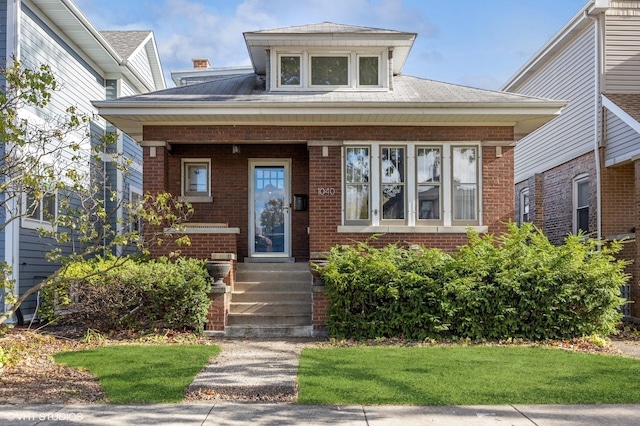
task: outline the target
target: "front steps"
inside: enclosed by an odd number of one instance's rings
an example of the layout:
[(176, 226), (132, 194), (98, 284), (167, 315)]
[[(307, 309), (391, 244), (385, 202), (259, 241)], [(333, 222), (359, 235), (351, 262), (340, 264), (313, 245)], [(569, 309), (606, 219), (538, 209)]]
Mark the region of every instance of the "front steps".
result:
[(225, 336), (231, 337), (312, 337), (312, 307), (311, 276), (308, 263), (245, 263), (237, 263), (236, 277), (225, 328)]

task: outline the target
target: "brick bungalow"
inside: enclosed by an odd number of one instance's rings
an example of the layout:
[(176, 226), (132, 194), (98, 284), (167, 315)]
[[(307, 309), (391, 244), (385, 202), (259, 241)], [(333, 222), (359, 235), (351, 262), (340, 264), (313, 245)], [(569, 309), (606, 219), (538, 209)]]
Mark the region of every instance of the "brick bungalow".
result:
[[(307, 263), (339, 244), (351, 244), (379, 233), (378, 245), (393, 242), (424, 245), (451, 250), (464, 243), (468, 226), (481, 232), (500, 233), (514, 214), (513, 149), (518, 140), (558, 116), (565, 102), (465, 87), (400, 74), (417, 34), (331, 23), (324, 23), (243, 33), (254, 72), (214, 77), (205, 82), (109, 101), (94, 102), (103, 117), (140, 142), (144, 151), (144, 191), (154, 193), (167, 191), (193, 204), (195, 212), (185, 231), (190, 234), (192, 245), (182, 249), (182, 254), (205, 259), (229, 258), (235, 267), (227, 279), (231, 292), (243, 265)], [(235, 293), (224, 293), (212, 307), (219, 314), (207, 324), (207, 329), (229, 332), (228, 310)], [(309, 335), (322, 329), (322, 294), (316, 293), (312, 319), (308, 317)]]

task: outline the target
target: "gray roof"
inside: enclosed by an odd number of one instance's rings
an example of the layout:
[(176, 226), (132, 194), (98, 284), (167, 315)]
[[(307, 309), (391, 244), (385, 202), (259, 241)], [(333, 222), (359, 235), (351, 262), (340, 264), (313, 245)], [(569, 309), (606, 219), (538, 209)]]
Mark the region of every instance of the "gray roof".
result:
[(509, 93), (474, 88), (404, 75), (394, 77), (394, 89), (387, 91), (331, 91), (315, 92), (311, 91), (297, 92), (266, 92), (263, 78), (253, 74), (246, 74), (222, 77), (208, 82), (147, 93), (119, 99), (122, 103), (143, 102), (181, 103), (186, 102), (239, 102), (248, 104), (275, 103), (350, 103), (410, 104), (415, 103), (449, 104), (454, 103), (474, 104), (481, 103), (532, 103), (544, 101), (544, 99)]
[(130, 57), (133, 53), (145, 40), (151, 33), (153, 31), (147, 30), (141, 31), (101, 31), (100, 33), (122, 58), (126, 59)]
[(388, 35), (391, 34), (401, 34), (404, 32), (376, 28), (334, 23), (330, 22), (321, 22), (323, 23), (310, 24), (263, 30), (248, 32), (254, 34), (317, 34), (321, 33), (325, 34), (330, 33), (339, 33), (370, 34), (376, 33)]

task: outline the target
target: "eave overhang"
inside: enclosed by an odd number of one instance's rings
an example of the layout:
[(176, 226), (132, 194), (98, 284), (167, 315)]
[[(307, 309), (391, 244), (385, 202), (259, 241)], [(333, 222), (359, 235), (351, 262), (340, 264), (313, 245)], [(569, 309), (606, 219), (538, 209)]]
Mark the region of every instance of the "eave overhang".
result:
[(356, 103), (292, 103), (262, 104), (231, 103), (222, 105), (203, 102), (125, 102), (120, 100), (93, 102), (101, 116), (138, 141), (142, 141), (143, 126), (172, 125), (239, 125), (243, 126), (258, 125), (297, 126), (357, 126), (361, 125), (378, 126), (504, 126), (513, 127), (516, 141), (525, 136), (559, 115), (566, 102), (562, 101), (537, 101), (517, 103), (397, 103), (372, 104)]

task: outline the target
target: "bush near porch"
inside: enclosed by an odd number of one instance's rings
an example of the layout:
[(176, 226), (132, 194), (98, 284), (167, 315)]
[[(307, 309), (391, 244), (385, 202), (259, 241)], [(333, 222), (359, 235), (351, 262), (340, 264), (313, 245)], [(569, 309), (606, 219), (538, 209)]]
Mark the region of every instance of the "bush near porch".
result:
[(532, 224), (517, 225), (509, 224), (507, 232), (497, 238), (472, 232), (468, 234), (469, 242), (451, 255), (437, 249), (421, 247), (403, 248), (396, 244), (376, 249), (369, 240), (354, 247), (334, 247), (329, 256), (329, 262), (321, 271), (329, 298), (327, 329), (331, 337), (345, 339), (401, 338), (418, 341), (427, 339), (446, 340), (468, 339), (483, 340), (525, 339), (530, 340), (560, 339), (596, 335), (604, 337), (610, 335), (621, 318), (620, 307), (626, 302), (620, 297), (620, 288), (629, 279), (625, 271), (626, 262), (614, 257), (622, 249), (622, 242), (607, 243), (577, 235), (567, 236), (563, 245), (555, 246)]
[(130, 258), (120, 266), (115, 266), (115, 262), (122, 263), (122, 259), (97, 259), (75, 262), (68, 266), (64, 274), (60, 276), (56, 285), (43, 290), (43, 305), (41, 316), (48, 321), (72, 322), (90, 328), (105, 330), (128, 328), (139, 330), (159, 328), (202, 331), (205, 323), (209, 303), (210, 279), (203, 260), (181, 258), (176, 260), (159, 259), (144, 261)]

